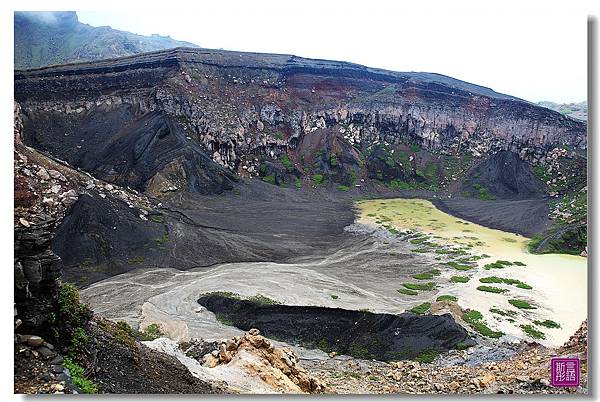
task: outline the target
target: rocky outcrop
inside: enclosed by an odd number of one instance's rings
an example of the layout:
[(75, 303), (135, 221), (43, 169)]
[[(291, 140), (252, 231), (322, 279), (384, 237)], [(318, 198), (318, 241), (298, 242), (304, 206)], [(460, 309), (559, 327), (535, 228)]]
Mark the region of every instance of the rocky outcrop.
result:
[(52, 219), (27, 226), (15, 227), (15, 249), (14, 272), (15, 303), (18, 317), (23, 323), (23, 329), (38, 329), (49, 320), (54, 310), (58, 288), (57, 279), (61, 276), (61, 272), (59, 263), (60, 259), (50, 248), (55, 223)]
[[(391, 72), (348, 63), (306, 59), (293, 56), (232, 52), (201, 49), (175, 49), (119, 59), (17, 72), (15, 76), (15, 93), (24, 110), (25, 141), (104, 178), (137, 188), (157, 187), (154, 178), (171, 177), (173, 189), (184, 184), (192, 191), (220, 192), (228, 188), (228, 171), (237, 171), (242, 165), (250, 176), (260, 175), (260, 163), (266, 160), (274, 161), (287, 154), (294, 160), (298, 146), (322, 130), (334, 130), (347, 149), (344, 155), (353, 147), (362, 152), (377, 144), (416, 144), (433, 153), (478, 155), (504, 150), (516, 152), (523, 159), (538, 163), (549, 150), (563, 144), (583, 153), (587, 146), (586, 125), (545, 108), (471, 84), (436, 74)], [(295, 164), (307, 176), (314, 169), (311, 157)], [(359, 162), (357, 156), (349, 166), (353, 171)]]
[[(412, 361), (392, 362), (388, 364), (373, 362), (362, 364), (351, 362), (342, 366), (336, 360), (309, 362), (307, 368), (310, 373), (321, 380), (328, 383), (333, 392), (348, 394), (357, 393), (380, 394), (396, 393), (423, 394), (584, 394), (589, 392), (587, 362), (587, 322), (584, 322), (571, 339), (558, 349), (547, 349), (536, 343), (530, 344), (524, 343), (508, 345), (478, 346), (463, 351), (454, 351), (427, 364)], [(581, 381), (579, 387), (553, 387), (550, 383), (550, 360), (556, 357), (577, 357), (581, 359)], [(352, 370), (353, 376), (343, 375)]]
[(247, 374), (254, 377), (259, 377), (268, 386), (279, 392), (286, 393), (323, 393), (326, 387), (317, 379), (309, 375), (305, 369), (300, 365), (298, 356), (289, 348), (276, 347), (270, 340), (263, 337), (258, 329), (253, 328), (241, 337), (237, 336), (219, 344), (217, 349), (203, 356), (202, 360), (205, 367), (213, 368), (221, 365), (227, 365), (243, 367)]

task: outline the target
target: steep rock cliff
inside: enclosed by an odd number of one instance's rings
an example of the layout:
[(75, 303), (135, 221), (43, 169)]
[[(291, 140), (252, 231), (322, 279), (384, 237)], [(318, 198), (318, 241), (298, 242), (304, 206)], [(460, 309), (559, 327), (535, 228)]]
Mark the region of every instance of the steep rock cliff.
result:
[[(305, 59), (293, 56), (181, 48), (118, 59), (15, 72), (15, 95), (23, 107), (26, 142), (108, 180), (155, 193), (184, 188), (197, 192), (215, 193), (229, 189), (235, 179), (232, 175), (274, 177), (264, 161), (282, 167), (282, 182), (316, 174), (336, 175), (315, 164), (322, 153), (333, 169), (337, 160), (346, 159), (346, 169), (337, 172), (336, 181), (345, 184), (357, 183), (357, 169), (365, 166), (360, 154), (368, 155), (378, 147), (413, 145), (433, 154), (482, 156), (504, 150), (511, 151), (533, 164), (543, 163), (549, 150), (563, 146), (583, 155), (587, 146), (586, 125), (554, 111), (478, 86), (436, 74), (391, 72), (343, 62)], [(369, 176), (376, 176), (381, 170), (362, 158)], [(418, 167), (413, 167), (410, 178), (418, 180)], [(314, 136), (327, 137), (329, 141), (312, 141)], [(302, 143), (313, 145), (302, 152)], [(340, 145), (331, 149), (332, 141)]]

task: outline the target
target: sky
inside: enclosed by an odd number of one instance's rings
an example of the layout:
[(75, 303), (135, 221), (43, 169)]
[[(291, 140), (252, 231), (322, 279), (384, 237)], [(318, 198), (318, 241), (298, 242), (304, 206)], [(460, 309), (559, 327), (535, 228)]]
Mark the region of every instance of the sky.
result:
[(504, 2), (412, 1), (316, 2), (238, 2), (222, 1), (204, 1), (198, 9), (175, 7), (169, 10), (148, 8), (113, 11), (78, 11), (79, 20), (93, 26), (108, 25), (114, 28), (146, 35), (155, 33), (194, 43), (207, 48), (292, 54), (305, 57), (341, 60), (398, 71), (423, 71), (441, 73), (531, 101), (579, 102), (587, 98), (587, 18), (585, 7), (559, 7), (535, 1)]

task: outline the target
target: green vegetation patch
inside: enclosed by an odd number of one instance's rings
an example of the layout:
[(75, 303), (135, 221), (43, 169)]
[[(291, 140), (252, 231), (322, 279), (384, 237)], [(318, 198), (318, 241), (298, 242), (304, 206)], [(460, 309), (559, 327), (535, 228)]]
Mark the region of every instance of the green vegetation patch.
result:
[(283, 165), (288, 171), (292, 171), (294, 168), (293, 162), (290, 160), (288, 156), (284, 154), (285, 155), (282, 155), (280, 159)]
[(471, 270), (473, 267), (469, 265), (461, 264), (457, 262), (453, 261), (448, 261), (450, 262), (446, 262), (446, 266), (447, 265), (457, 270), (464, 271)]
[(83, 393), (89, 394), (93, 394), (98, 393), (98, 388), (96, 384), (91, 380), (85, 377), (84, 373), (85, 371), (81, 366), (76, 363), (69, 357), (64, 357), (64, 361), (63, 363), (64, 367), (68, 369), (71, 375), (71, 379), (74, 385)]
[(74, 285), (65, 283), (61, 285), (58, 291), (58, 297), (59, 313), (62, 317), (65, 320), (73, 326), (78, 327), (85, 319), (85, 318), (90, 312), (89, 308), (84, 304), (80, 302), (80, 298), (78, 290)]
[(164, 221), (162, 215), (152, 214), (154, 215), (150, 215), (149, 218), (150, 220), (156, 223), (163, 223)]
[(321, 339), (316, 345), (318, 349), (322, 350), (323, 352), (328, 353), (329, 351), (329, 345), (327, 340), (325, 339)]
[(450, 295), (442, 295), (437, 297), (436, 301), (447, 301), (456, 302), (458, 301), (458, 297)]
[(546, 320), (542, 321), (537, 320), (533, 322), (535, 323), (534, 324), (548, 328), (559, 328), (561, 327), (560, 324), (554, 321), (550, 320)]
[(224, 325), (230, 326), (234, 326), (233, 321), (232, 321), (225, 316), (221, 314), (216, 314), (215, 317), (217, 321)]
[(520, 325), (521, 329), (528, 335), (533, 338), (538, 339), (545, 339), (545, 334), (537, 329), (531, 325)]
[(529, 290), (533, 288), (529, 285), (519, 280), (513, 279), (494, 276), (490, 276), (492, 277), (487, 277), (479, 279), (480, 282), (485, 283), (498, 283), (510, 285), (514, 285), (519, 288)]
[(435, 283), (431, 282), (427, 282), (429, 283), (405, 283), (401, 284), (407, 289), (412, 290), (422, 290), (429, 291), (435, 289), (436, 287)]
[(537, 307), (532, 305), (526, 301), (517, 299), (509, 299), (508, 302), (515, 307), (519, 308), (520, 309), (536, 309)]
[(488, 270), (491, 269), (502, 269), (506, 267), (507, 266), (512, 266), (513, 264), (512, 262), (504, 260), (498, 260), (495, 262), (484, 265), (484, 269)]
[(89, 343), (89, 337), (85, 331), (81, 326), (75, 329), (71, 338), (71, 346), (72, 352), (83, 353), (85, 349)]
[[(410, 150), (414, 153), (420, 152), (421, 150), (421, 146), (417, 144), (411, 144), (410, 146)], [(435, 166), (434, 164), (433, 166)]]
[(323, 183), (325, 178), (323, 174), (314, 174), (312, 177), (312, 181), (317, 184), (319, 185)]
[(431, 303), (426, 302), (412, 308), (409, 310), (415, 314), (421, 315), (424, 314), (429, 311), (430, 307), (431, 307)]
[(235, 299), (240, 300), (242, 299), (240, 295), (239, 294), (227, 291), (211, 291), (213, 292), (209, 292), (201, 294), (200, 297), (218, 296)]
[(434, 278), (434, 276), (432, 273), (428, 272), (423, 272), (425, 273), (416, 274), (412, 276), (414, 279), (421, 280), (429, 280)]
[(112, 335), (116, 340), (132, 349), (136, 347), (135, 344), (135, 339), (141, 339), (142, 336), (140, 332), (134, 331), (128, 323), (124, 321), (118, 321), (116, 325), (112, 326), (106, 321), (101, 322), (101, 326), (104, 330)]
[(154, 323), (149, 325), (142, 331), (140, 331), (139, 336), (142, 341), (151, 341), (159, 338), (163, 336), (164, 335), (161, 330), (159, 324)]
[(499, 294), (508, 292), (508, 290), (506, 289), (490, 286), (482, 285), (477, 287), (477, 290), (486, 292)]
[(169, 236), (167, 232), (160, 237), (156, 238), (155, 241), (156, 245), (161, 246), (162, 246), (168, 243), (169, 241)]
[(269, 175), (262, 177), (262, 180), (267, 183), (274, 185), (276, 184), (276, 179), (274, 175)]
[(275, 300), (267, 297), (260, 294), (258, 294), (247, 299), (257, 304), (262, 305), (273, 305), (280, 304)]
[(490, 308), (490, 310), (489, 311), (495, 314), (500, 315), (506, 317), (513, 317), (517, 315), (518, 314), (516, 311), (512, 310), (503, 310), (496, 308)]
[(463, 320), (468, 323), (478, 332), (483, 336), (494, 338), (499, 338), (505, 334), (499, 331), (494, 331), (487, 326), (483, 320), (483, 316), (479, 311), (473, 310), (467, 310), (463, 315)]
[(469, 346), (463, 341), (461, 341), (456, 344), (456, 350), (465, 350), (469, 348)]
[(132, 265), (136, 264), (140, 264), (144, 262), (144, 257), (142, 256), (133, 256), (135, 257), (130, 257), (128, 260), (128, 264), (132, 264)]
[(418, 356), (414, 358), (414, 360), (420, 363), (432, 363), (440, 354), (440, 352), (434, 349), (427, 349), (422, 352)]
[(354, 342), (352, 343), (351, 343), (348, 349), (348, 354), (355, 357), (364, 359), (368, 359), (372, 356), (371, 355), (366, 347), (361, 345)]
[(331, 167), (335, 167), (339, 165), (338, 158), (337, 160), (337, 155), (333, 153), (331, 153), (329, 158), (329, 162)]
[[(201, 294), (199, 298), (206, 297), (215, 296), (219, 296), (228, 298), (232, 299), (241, 300), (243, 299), (239, 294), (227, 291), (212, 291), (214, 292), (209, 292)], [(280, 304), (275, 300), (260, 294), (245, 298), (248, 300), (260, 305), (271, 305)]]
[(467, 283), (471, 278), (467, 276), (453, 276), (450, 278), (450, 282), (455, 283)]
[(349, 191), (350, 187), (345, 185), (338, 185), (337, 188), (338, 190), (343, 191)]
[(398, 292), (402, 294), (409, 295), (416, 295), (419, 293), (416, 291), (404, 288), (400, 288), (402, 289), (397, 289), (397, 293)]
[(482, 186), (478, 184), (473, 184), (472, 187), (477, 191), (476, 195), (479, 199), (486, 200), (495, 200), (496, 198), (487, 188)]

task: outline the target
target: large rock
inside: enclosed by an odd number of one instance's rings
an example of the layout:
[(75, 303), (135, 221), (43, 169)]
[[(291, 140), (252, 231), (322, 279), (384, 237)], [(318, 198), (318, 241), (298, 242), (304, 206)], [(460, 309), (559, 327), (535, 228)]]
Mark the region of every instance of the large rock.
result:
[(266, 386), (278, 392), (289, 393), (303, 392), (310, 393), (321, 393), (325, 391), (325, 386), (319, 380), (312, 376), (300, 365), (298, 356), (290, 349), (274, 347), (271, 341), (260, 335), (259, 330), (253, 328), (241, 337), (236, 336), (219, 344), (217, 356), (210, 354), (205, 355), (203, 359), (205, 367), (213, 368), (222, 365), (241, 368), (250, 376), (260, 378)]

